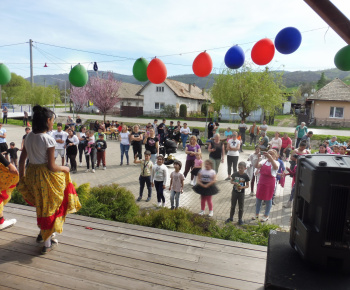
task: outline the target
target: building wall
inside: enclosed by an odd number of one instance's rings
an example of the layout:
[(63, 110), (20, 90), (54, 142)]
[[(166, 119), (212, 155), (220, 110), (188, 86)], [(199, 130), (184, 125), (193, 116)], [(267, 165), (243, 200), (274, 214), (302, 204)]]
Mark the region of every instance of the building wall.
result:
[[(221, 120), (228, 121), (234, 121), (241, 120), (241, 118), (238, 113), (239, 112), (234, 112), (229, 108), (222, 106), (222, 108), (220, 110), (221, 116)], [(246, 121), (252, 121), (261, 122), (262, 118), (262, 109), (258, 109), (258, 110), (252, 112), (246, 119)]]
[[(187, 112), (195, 112), (200, 111), (201, 105), (204, 101), (200, 101), (200, 105), (198, 100), (177, 97), (171, 89), (167, 85), (163, 83), (158, 85), (150, 83), (143, 91), (142, 93), (144, 100), (144, 114), (155, 114), (159, 113), (162, 109), (155, 109), (155, 103), (161, 103), (165, 105), (174, 105), (178, 114), (179, 112), (179, 108), (181, 104), (187, 104)], [(161, 87), (165, 89), (161, 91), (157, 91), (157, 87)]]
[[(334, 123), (340, 123), (340, 126), (350, 126), (350, 102), (332, 101), (319, 101), (315, 100), (313, 106), (314, 110), (313, 114), (316, 120), (316, 124), (317, 126), (321, 126), (325, 125), (326, 126), (331, 125)], [(330, 107), (340, 107), (344, 108), (343, 114), (343, 118), (331, 118), (330, 115)]]
[(119, 108), (122, 106), (128, 106), (143, 107), (143, 100), (129, 99), (121, 99), (119, 103), (114, 106), (114, 107)]

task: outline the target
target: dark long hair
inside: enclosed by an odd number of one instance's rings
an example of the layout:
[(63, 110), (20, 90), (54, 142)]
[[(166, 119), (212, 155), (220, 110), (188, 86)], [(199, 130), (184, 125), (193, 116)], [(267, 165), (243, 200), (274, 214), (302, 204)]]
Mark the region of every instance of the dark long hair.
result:
[(52, 118), (55, 116), (54, 112), (47, 108), (37, 105), (33, 107), (33, 120), (32, 124), (33, 132), (36, 133), (42, 133), (48, 131), (49, 129), (47, 122), (47, 119)]

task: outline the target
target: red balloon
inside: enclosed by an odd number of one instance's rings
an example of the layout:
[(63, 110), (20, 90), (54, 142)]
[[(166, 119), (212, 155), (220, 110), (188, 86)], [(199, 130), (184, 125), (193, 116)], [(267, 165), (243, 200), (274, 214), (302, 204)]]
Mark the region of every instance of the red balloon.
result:
[(270, 39), (266, 38), (258, 41), (253, 47), (251, 53), (251, 57), (254, 63), (258, 65), (265, 65), (269, 63), (273, 58), (275, 53), (275, 48), (274, 44)]
[(149, 64), (147, 68), (147, 76), (150, 82), (154, 83), (155, 84), (160, 84), (164, 82), (167, 76), (167, 70), (165, 65), (160, 59), (156, 58), (154, 58)]
[(209, 75), (211, 73), (213, 66), (212, 60), (209, 54), (205, 52), (203, 52), (199, 54), (195, 59), (192, 66), (194, 74), (199, 77), (205, 77)]

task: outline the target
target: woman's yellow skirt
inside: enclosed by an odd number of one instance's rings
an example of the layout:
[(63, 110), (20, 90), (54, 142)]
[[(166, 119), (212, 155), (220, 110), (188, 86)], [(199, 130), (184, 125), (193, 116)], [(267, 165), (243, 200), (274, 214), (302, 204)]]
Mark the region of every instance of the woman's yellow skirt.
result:
[(18, 183), (19, 177), (18, 175), (11, 173), (10, 173), (9, 169), (2, 164), (0, 162), (0, 214), (3, 210), (3, 207), (8, 203), (11, 198), (11, 194), (12, 192), (15, 188), (17, 183)]
[(46, 240), (55, 232), (62, 233), (64, 220), (67, 214), (77, 212), (81, 207), (79, 200), (74, 187), (71, 181), (70, 174), (62, 172), (53, 172), (48, 169), (47, 164), (29, 164), (26, 170), (25, 176), (21, 178), (17, 188), (25, 200), (28, 204), (36, 207), (37, 219), (38, 226), (41, 230), (42, 239)]

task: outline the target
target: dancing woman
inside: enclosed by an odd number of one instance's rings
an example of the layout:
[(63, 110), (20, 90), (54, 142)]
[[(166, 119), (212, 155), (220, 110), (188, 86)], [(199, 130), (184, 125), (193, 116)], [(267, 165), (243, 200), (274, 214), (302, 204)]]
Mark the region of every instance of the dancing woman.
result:
[[(26, 137), (19, 163), (19, 172), (20, 180), (18, 189), (28, 204), (36, 207), (37, 219), (37, 224), (40, 229), (40, 232), (37, 238), (37, 242), (45, 242), (41, 252), (45, 254), (51, 251), (58, 243), (56, 239), (52, 239), (52, 235), (56, 232), (62, 234), (64, 221), (67, 214), (77, 212), (81, 207), (77, 194), (71, 180), (68, 167), (64, 166), (58, 166), (55, 162), (54, 154), (55, 148), (55, 141), (47, 132), (52, 130), (55, 116), (53, 112), (47, 108), (36, 105), (33, 109), (34, 114), (32, 127), (33, 131)], [(28, 156), (29, 162), (28, 166), (25, 170), (25, 161)]]

